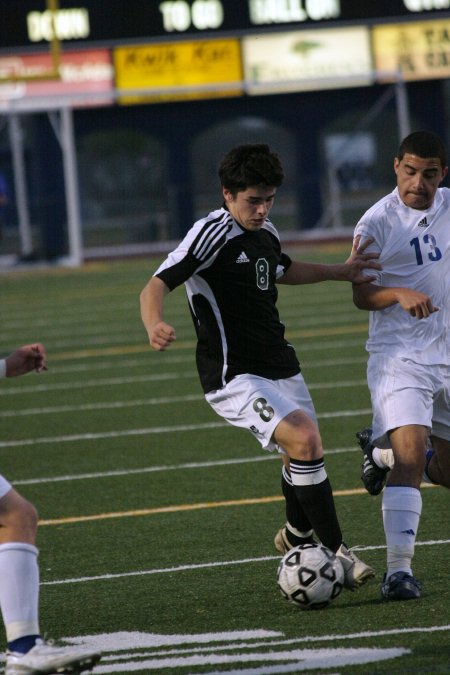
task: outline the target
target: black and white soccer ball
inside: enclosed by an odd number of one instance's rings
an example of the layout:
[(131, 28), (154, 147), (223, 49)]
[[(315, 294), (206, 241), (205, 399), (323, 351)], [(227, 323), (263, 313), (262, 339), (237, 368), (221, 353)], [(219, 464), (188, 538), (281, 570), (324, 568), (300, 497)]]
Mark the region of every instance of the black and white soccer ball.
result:
[(344, 583), (344, 571), (341, 561), (331, 550), (320, 544), (312, 543), (294, 547), (286, 553), (280, 562), (278, 569), (278, 584), (282, 594), (288, 601), (303, 609), (320, 609), (326, 607), (341, 593)]

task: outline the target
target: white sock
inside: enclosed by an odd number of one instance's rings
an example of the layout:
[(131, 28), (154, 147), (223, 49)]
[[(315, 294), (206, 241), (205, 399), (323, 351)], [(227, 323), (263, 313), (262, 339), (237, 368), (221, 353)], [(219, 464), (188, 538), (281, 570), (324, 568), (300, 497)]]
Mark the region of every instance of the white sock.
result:
[[(393, 452), (391, 448), (383, 449), (376, 447), (374, 447), (372, 451), (372, 458), (375, 464), (380, 468), (388, 468), (392, 470), (395, 462)], [(425, 469), (422, 477), (422, 481), (428, 483), (432, 484), (435, 482), (430, 479)], [(428, 461), (427, 466), (431, 457), (434, 453), (434, 448), (428, 447), (426, 455)]]
[(10, 642), (26, 635), (36, 635), (40, 634), (38, 616), (39, 588), (38, 549), (32, 545), (19, 542), (0, 544), (0, 606), (6, 631), (7, 641)]
[(387, 449), (382, 449), (375, 446), (372, 451), (372, 456), (374, 463), (380, 468), (384, 468), (388, 467), (392, 469), (394, 465), (394, 459), (393, 452), (391, 448)]
[(288, 522), (286, 522), (286, 528), (293, 534), (298, 537), (305, 538), (309, 537), (313, 535), (313, 530), (311, 529), (307, 531), (301, 531), (296, 528), (293, 526)]
[(412, 574), (411, 565), (422, 506), (422, 499), (419, 489), (406, 486), (387, 486), (384, 491), (382, 501), (383, 520), (387, 547), (387, 578), (399, 570)]

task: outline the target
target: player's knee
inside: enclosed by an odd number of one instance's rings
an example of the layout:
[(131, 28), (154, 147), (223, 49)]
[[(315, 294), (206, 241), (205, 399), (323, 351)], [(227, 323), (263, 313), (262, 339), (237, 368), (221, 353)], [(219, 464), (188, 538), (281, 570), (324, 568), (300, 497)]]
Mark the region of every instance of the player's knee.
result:
[(3, 526), (11, 532), (13, 537), (15, 532), (19, 539), (34, 540), (37, 531), (38, 521), (38, 513), (36, 508), (30, 501), (22, 498), (16, 500), (13, 506), (8, 512), (4, 514), (3, 521)]
[(391, 485), (406, 485), (419, 488), (422, 480), (423, 473), (425, 466), (425, 458), (414, 458), (409, 461), (399, 460), (396, 457), (394, 465), (388, 476), (387, 483)]
[(296, 459), (307, 461), (319, 458), (323, 454), (321, 441), (319, 433), (315, 429), (309, 428), (297, 428), (292, 432), (288, 452), (289, 456)]

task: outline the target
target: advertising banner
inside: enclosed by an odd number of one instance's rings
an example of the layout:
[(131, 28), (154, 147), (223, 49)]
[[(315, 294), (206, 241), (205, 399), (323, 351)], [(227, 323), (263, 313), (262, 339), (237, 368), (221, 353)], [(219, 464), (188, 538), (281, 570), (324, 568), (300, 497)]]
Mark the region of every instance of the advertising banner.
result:
[(377, 79), (381, 82), (389, 82), (396, 78), (391, 73), (400, 73), (405, 81), (446, 78), (450, 77), (450, 17), (448, 20), (393, 24), (378, 26), (373, 29), (373, 45), (375, 65), (378, 75)]
[(52, 63), (50, 54), (34, 54), (6, 57), (0, 57), (0, 78), (25, 78), (0, 84), (0, 109), (14, 104), (17, 108), (30, 107), (33, 99), (32, 107), (46, 109), (50, 104), (48, 98), (56, 100), (62, 97), (70, 97), (73, 107), (81, 106), (85, 107), (110, 104), (114, 101), (111, 96), (100, 96), (104, 92), (111, 92), (113, 88), (113, 69), (109, 50), (103, 49), (61, 54), (60, 79), (45, 79), (46, 74), (52, 71)]
[[(139, 103), (223, 97), (240, 95), (242, 91), (242, 70), (239, 40), (233, 39), (218, 39), (121, 47), (114, 49), (114, 60), (116, 75), (116, 87), (123, 92), (130, 89), (130, 95), (124, 95), (119, 98), (120, 103)], [(135, 90), (154, 90), (141, 93)]]
[(368, 27), (351, 27), (345, 28), (312, 30), (272, 34), (251, 35), (243, 38), (243, 52), (244, 70), (248, 93), (252, 94), (289, 92), (370, 85), (373, 81), (369, 33)]

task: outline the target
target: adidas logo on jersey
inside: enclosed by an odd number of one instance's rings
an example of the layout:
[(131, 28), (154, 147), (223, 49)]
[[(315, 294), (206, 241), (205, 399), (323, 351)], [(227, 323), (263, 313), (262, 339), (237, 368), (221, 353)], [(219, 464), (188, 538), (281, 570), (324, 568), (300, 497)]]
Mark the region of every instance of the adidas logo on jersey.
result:
[(236, 260), (236, 263), (245, 263), (250, 262), (249, 258), (247, 256), (243, 250)]
[(427, 217), (425, 216), (424, 218), (419, 221), (418, 226), (421, 227), (428, 227)]

